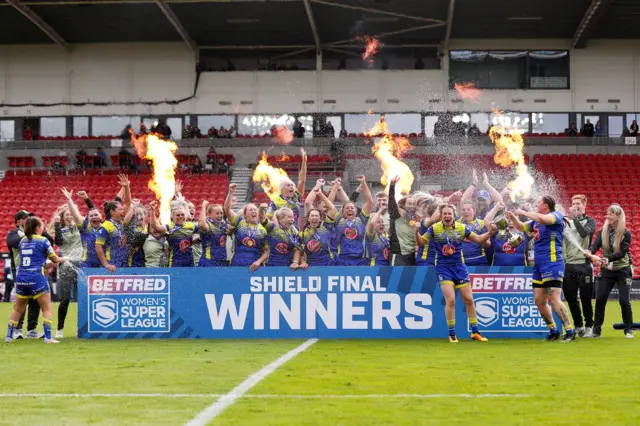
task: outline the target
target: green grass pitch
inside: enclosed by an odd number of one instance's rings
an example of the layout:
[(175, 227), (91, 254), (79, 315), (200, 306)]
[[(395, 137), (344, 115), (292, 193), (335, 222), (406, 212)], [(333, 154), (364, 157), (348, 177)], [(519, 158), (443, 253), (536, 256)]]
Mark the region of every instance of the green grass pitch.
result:
[[(492, 340), (485, 344), (464, 339), (456, 346), (442, 340), (321, 340), (276, 370), (215, 418), (211, 424), (230, 425), (413, 425), (417, 424), (450, 425), (640, 425), (640, 337), (625, 340), (621, 331), (613, 331), (610, 324), (620, 319), (619, 304), (613, 301), (608, 304), (607, 321), (601, 340), (580, 339), (570, 344), (547, 343), (536, 340)], [(183, 425), (259, 369), (301, 344), (301, 340), (246, 341), (232, 340), (79, 340), (71, 337), (75, 328), (76, 305), (71, 306), (65, 339), (58, 345), (44, 345), (42, 341), (22, 340), (0, 346), (3, 369), (0, 380), (0, 425)], [(0, 304), (3, 329), (12, 305)], [(634, 310), (640, 313), (640, 302), (634, 302)]]

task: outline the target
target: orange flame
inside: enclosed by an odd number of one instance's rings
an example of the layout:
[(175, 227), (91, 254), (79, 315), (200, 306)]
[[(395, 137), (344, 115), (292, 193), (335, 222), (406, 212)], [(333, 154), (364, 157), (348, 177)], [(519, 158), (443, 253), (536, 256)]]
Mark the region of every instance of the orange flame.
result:
[(517, 176), (515, 180), (509, 182), (508, 186), (512, 189), (511, 196), (512, 202), (519, 198), (527, 198), (531, 193), (531, 189), (534, 184), (534, 179), (529, 172), (528, 167), (525, 162), (524, 151), (524, 141), (518, 128), (509, 129), (499, 126), (493, 126), (490, 130), (489, 135), (495, 146), (496, 152), (494, 156), (494, 162), (499, 165), (505, 168), (515, 164)]
[(358, 39), (365, 43), (365, 51), (362, 55), (362, 59), (369, 63), (373, 63), (373, 57), (377, 54), (379, 50), (383, 45), (379, 40), (374, 37), (370, 36), (365, 36)]
[(287, 162), (291, 161), (291, 157), (286, 154), (287, 153), (282, 152), (282, 154), (277, 159), (278, 162)]
[(254, 171), (253, 177), (253, 181), (260, 184), (269, 197), (273, 199), (273, 197), (278, 195), (280, 191), (280, 182), (285, 179), (289, 179), (287, 173), (283, 170), (279, 168), (276, 168), (270, 165), (267, 160), (267, 156), (264, 151), (260, 160)]
[(404, 194), (408, 194), (411, 190), (412, 185), (414, 181), (414, 177), (408, 165), (400, 160), (403, 154), (414, 148), (406, 138), (398, 137), (392, 137), (387, 130), (387, 126), (383, 116), (370, 131), (365, 133), (366, 136), (374, 136), (382, 135), (382, 137), (375, 141), (372, 151), (374, 155), (380, 162), (383, 172), (380, 182), (386, 187), (388, 193), (391, 178), (399, 175), (400, 179), (396, 187), (396, 199), (401, 198)]
[(287, 127), (283, 125), (276, 127), (273, 132), (273, 137), (279, 142), (283, 144), (288, 144), (292, 142), (294, 138), (293, 132)]
[(148, 187), (155, 193), (160, 205), (159, 207), (161, 223), (166, 224), (170, 222), (171, 210), (171, 202), (175, 193), (175, 174), (178, 163), (174, 153), (178, 150), (177, 145), (171, 141), (161, 139), (160, 135), (154, 134), (149, 134), (137, 136), (131, 131), (132, 136), (131, 140), (140, 158), (152, 161), (153, 173), (152, 179), (148, 182)]
[(470, 82), (459, 84), (461, 83), (455, 83), (454, 86), (455, 89), (460, 95), (463, 99), (470, 99), (474, 101), (478, 101), (477, 100), (481, 94), (481, 90), (476, 88), (474, 84)]
[(367, 113), (369, 114), (367, 115), (373, 115), (373, 113), (371, 109), (369, 109)]

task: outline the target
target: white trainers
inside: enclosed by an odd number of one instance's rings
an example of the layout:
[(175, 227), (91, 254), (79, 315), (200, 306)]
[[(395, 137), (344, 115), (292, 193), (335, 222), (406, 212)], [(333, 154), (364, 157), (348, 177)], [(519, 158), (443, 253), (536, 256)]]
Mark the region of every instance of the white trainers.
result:
[(575, 334), (579, 336), (579, 337), (583, 337), (585, 335), (585, 331), (586, 331), (585, 327), (579, 327), (575, 329)]
[(5, 339), (5, 343), (12, 343), (13, 339), (12, 338), (7, 336)]
[(44, 337), (44, 333), (40, 333), (35, 330), (29, 330), (24, 337), (27, 339), (39, 339), (43, 337)]
[(625, 333), (625, 338), (631, 339), (634, 338), (634, 335), (632, 331), (628, 331), (626, 332)]
[(13, 334), (13, 338), (14, 340), (23, 339), (23, 331), (21, 330), (15, 329)]
[(63, 329), (59, 329), (56, 331), (55, 338), (56, 339), (62, 339), (63, 337)]
[(593, 328), (591, 327), (586, 327), (585, 330), (584, 335), (589, 335), (593, 334)]
[(46, 344), (55, 344), (60, 343), (59, 341), (53, 338), (49, 339), (46, 339), (45, 337), (44, 342)]

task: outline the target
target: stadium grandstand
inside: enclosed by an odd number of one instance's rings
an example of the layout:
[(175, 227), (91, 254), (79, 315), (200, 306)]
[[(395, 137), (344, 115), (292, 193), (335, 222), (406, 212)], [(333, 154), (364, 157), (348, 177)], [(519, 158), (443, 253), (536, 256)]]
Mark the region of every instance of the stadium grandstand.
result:
[(640, 0), (489, 1), (483, 0), (0, 0), (0, 257), (0, 319), (9, 319), (0, 384), (0, 424), (451, 424), (639, 424), (640, 416), (635, 402), (640, 298), (640, 43)]

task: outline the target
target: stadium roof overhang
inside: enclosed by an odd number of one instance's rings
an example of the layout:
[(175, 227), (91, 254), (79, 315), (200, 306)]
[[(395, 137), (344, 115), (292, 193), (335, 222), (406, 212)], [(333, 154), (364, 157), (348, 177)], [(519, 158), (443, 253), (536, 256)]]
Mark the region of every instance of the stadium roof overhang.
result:
[(640, 33), (640, 2), (633, 0), (564, 0), (559, 8), (557, 0), (526, 0), (518, 1), (488, 0), (479, 5), (474, 1), (436, 0), (109, 0), (5, 0), (0, 3), (0, 44), (37, 44), (56, 43), (67, 50), (75, 43), (162, 42), (183, 42), (195, 52), (199, 50), (241, 51), (260, 49), (281, 51), (288, 55), (310, 51), (355, 54), (363, 47), (357, 38), (363, 35), (376, 36), (384, 42), (386, 49), (426, 49), (434, 51), (447, 47), (451, 38), (551, 38), (572, 39), (574, 47), (585, 47), (589, 38), (637, 38)]

